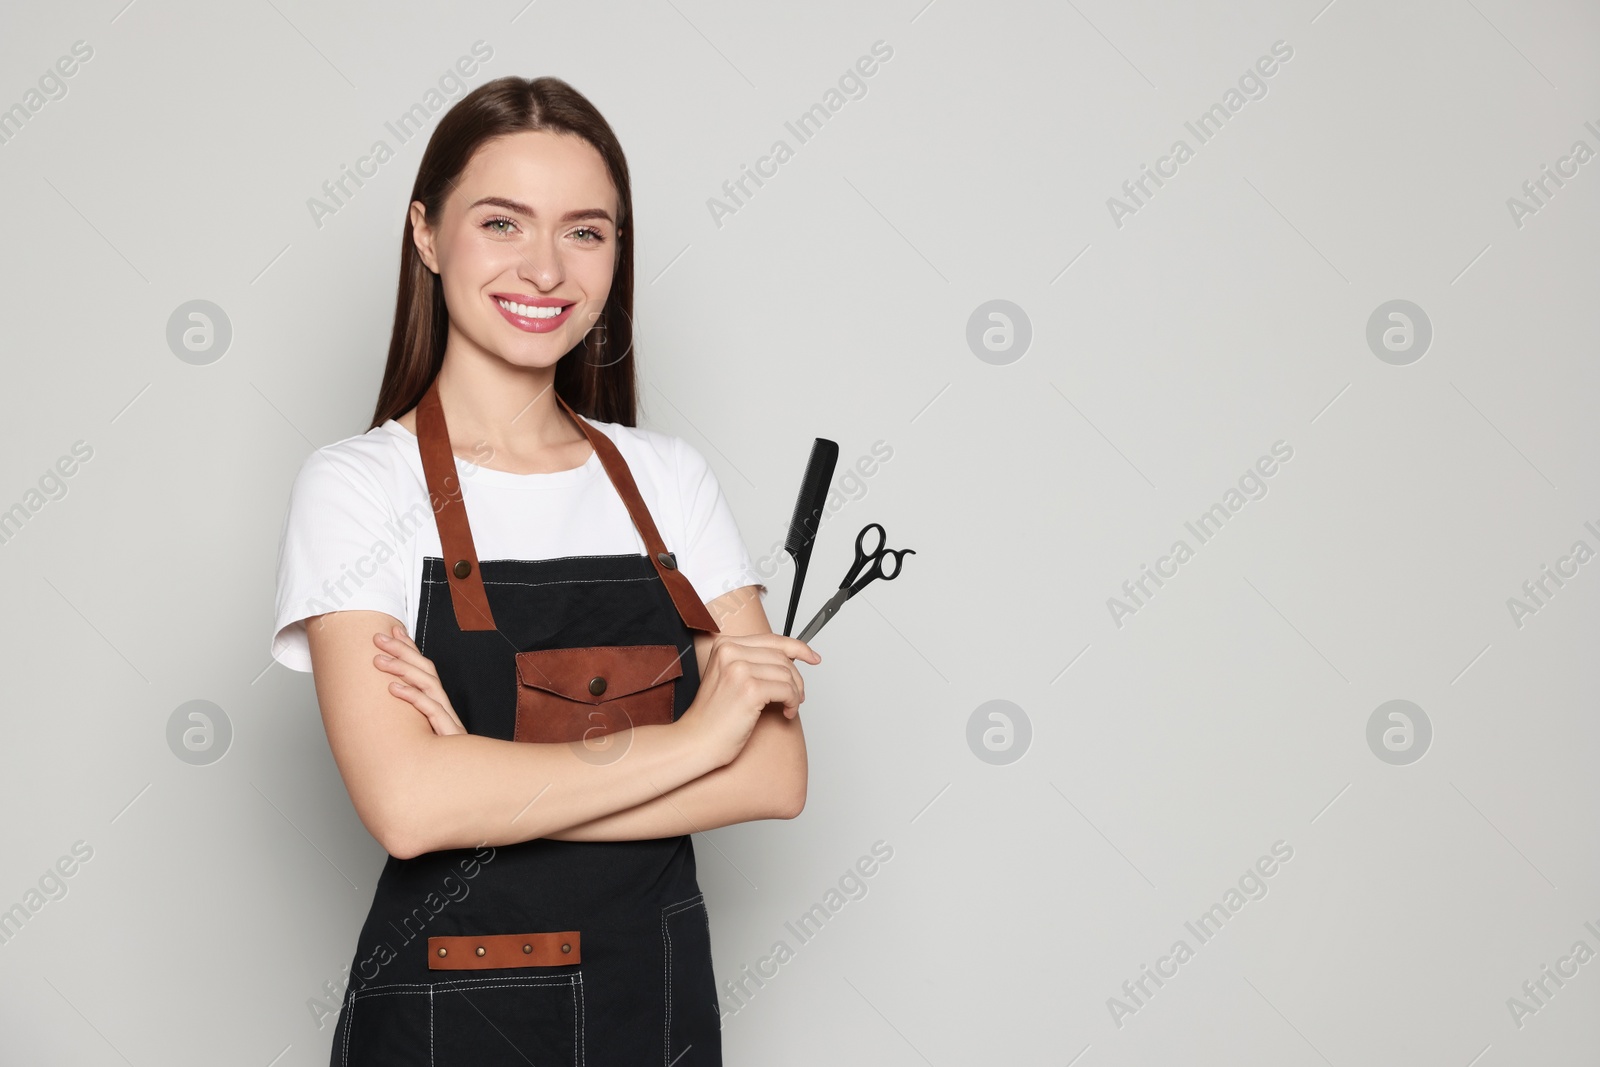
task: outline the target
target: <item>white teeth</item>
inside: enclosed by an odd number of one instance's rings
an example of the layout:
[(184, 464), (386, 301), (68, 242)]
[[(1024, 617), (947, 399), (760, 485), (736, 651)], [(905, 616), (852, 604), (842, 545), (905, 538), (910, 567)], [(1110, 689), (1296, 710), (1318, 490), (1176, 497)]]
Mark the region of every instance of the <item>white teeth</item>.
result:
[(504, 308), (519, 316), (536, 319), (548, 319), (556, 317), (564, 311), (565, 307), (539, 307), (524, 305), (497, 298), (497, 302)]

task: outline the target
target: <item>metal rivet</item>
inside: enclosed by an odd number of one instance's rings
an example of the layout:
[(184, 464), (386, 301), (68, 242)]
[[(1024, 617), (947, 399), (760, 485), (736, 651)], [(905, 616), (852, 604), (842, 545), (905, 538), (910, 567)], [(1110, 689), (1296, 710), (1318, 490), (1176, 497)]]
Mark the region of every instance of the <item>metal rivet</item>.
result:
[(438, 956), (443, 957), (447, 956), (447, 949), (444, 947), (440, 947), (437, 951)]
[(471, 573), (472, 568), (470, 561), (464, 559), (458, 561), (454, 564), (453, 571), (456, 578), (463, 579), (467, 578)]
[(531, 953), (532, 949), (530, 944), (524, 944), (523, 948), (523, 952), (526, 954)]
[(657, 559), (664, 568), (670, 570), (677, 570), (677, 565), (675, 555), (670, 552), (663, 552), (658, 554)]
[(607, 689), (607, 680), (602, 676), (595, 676), (588, 682), (588, 689), (592, 695), (600, 695)]
[(571, 949), (570, 944), (562, 944), (562, 953), (570, 953)]
[(484, 947), (480, 945), (476, 949), (476, 955), (480, 956), (484, 956), (486, 951)]

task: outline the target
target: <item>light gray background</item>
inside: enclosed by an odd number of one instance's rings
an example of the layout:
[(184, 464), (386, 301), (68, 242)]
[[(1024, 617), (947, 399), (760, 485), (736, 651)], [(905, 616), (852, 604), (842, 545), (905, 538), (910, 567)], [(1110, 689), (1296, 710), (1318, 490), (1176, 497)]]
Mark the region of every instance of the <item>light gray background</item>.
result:
[[(1519, 628), (1506, 602), (1600, 525), (1594, 445), (1600, 160), (1591, 160), (1519, 228), (1506, 202), (1581, 139), (1600, 150), (1599, 12), (1581, 3), (1447, 2), (892, 4), (419, 4), (108, 2), (7, 9), (0, 105), (12, 105), (78, 39), (95, 54), (0, 152), (7, 232), (0, 300), (8, 379), (0, 506), (11, 507), (81, 438), (94, 454), (0, 551), (8, 702), (0, 908), (16, 903), (80, 839), (95, 851), (0, 952), (0, 1057), (10, 1064), (324, 1064), (333, 1025), (318, 1030), (306, 1003), (347, 966), (384, 855), (357, 821), (327, 749), (310, 679), (268, 661), (275, 555), (290, 480), (310, 449), (365, 429), (385, 358), (404, 205), (424, 141), (414, 140), (318, 229), (305, 204), (481, 38), (494, 52), (470, 84), (507, 74), (559, 74), (591, 97), (618, 130), (636, 183), (643, 422), (687, 439), (711, 459), (756, 558), (780, 542), (812, 437), (839, 441), (842, 469), (882, 439), (894, 454), (823, 527), (801, 620), (844, 571), (859, 526), (877, 520), (910, 556), (903, 580), (875, 585), (822, 631), (803, 713), (813, 775), (803, 816), (696, 835), (720, 982), (789, 941), (796, 953), (723, 1027), (729, 1064), (1592, 1064), (1600, 1050), (1600, 959), (1590, 960), (1519, 1027), (1506, 1002), (1600, 927), (1595, 647), (1600, 562), (1589, 562)], [(164, 339), (168, 316), (195, 298), (221, 306), (234, 332), (224, 357), (202, 367), (177, 359)], [(1434, 338), (1420, 361), (1391, 366), (1367, 347), (1368, 316), (1394, 298), (1424, 309)], [(195, 698), (221, 706), (234, 733), (222, 760), (193, 767), (168, 749), (168, 718)], [(1421, 760), (1392, 766), (1367, 746), (1368, 718), (1391, 698), (1421, 706), (1434, 732)], [(973, 310), (998, 298), (1024, 309), (1032, 345), (1004, 366), (978, 359), (965, 340)], [(1013, 701), (1032, 728), (1020, 760), (995, 766), (968, 747), (969, 719), (989, 700)], [(1280, 39), (1294, 54), (1209, 144), (1184, 130)], [(1280, 439), (1294, 454), (1207, 545), (1184, 530)], [(880, 39), (894, 54), (808, 144), (784, 130)], [(785, 930), (881, 839), (894, 854), (806, 945)], [(1185, 930), (1280, 840), (1294, 853), (1208, 944)], [(1119, 228), (1106, 202), (1181, 136), (1196, 155)], [(781, 137), (796, 155), (719, 228), (706, 202)], [(1181, 537), (1196, 554), (1120, 628), (1106, 602)], [(1120, 1027), (1107, 1004), (1182, 937), (1195, 954)], [(766, 607), (779, 627), (792, 573), (783, 556)]]

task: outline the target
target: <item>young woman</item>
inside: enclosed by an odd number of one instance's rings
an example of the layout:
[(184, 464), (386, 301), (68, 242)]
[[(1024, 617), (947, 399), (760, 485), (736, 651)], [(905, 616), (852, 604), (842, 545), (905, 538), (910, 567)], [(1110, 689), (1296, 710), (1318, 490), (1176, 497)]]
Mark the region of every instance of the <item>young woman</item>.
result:
[(627, 165), (611, 128), (585, 98), (557, 78), (503, 78), (476, 89), (443, 116), (422, 157), (404, 234), (395, 325), (372, 428), (313, 452), (296, 479), (283, 532), (273, 656), (312, 675), (330, 746), (359, 818), (389, 854), (357, 944), (332, 1049), (334, 1065), (720, 1065), (720, 1011), (711, 968), (709, 927), (689, 833), (745, 821), (796, 816), (805, 803), (807, 766), (798, 712), (805, 684), (793, 660), (821, 661), (804, 642), (772, 634), (736, 523), (705, 458), (680, 438), (636, 427), (631, 328), (634, 224)]

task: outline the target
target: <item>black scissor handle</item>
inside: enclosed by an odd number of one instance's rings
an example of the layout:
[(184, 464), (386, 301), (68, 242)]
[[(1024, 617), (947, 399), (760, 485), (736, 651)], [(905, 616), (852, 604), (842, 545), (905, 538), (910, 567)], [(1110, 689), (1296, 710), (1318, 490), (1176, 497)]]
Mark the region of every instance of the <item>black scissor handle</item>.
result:
[[(886, 533), (882, 525), (874, 522), (866, 525), (858, 534), (855, 547), (856, 560), (842, 587), (848, 586), (852, 596), (859, 592), (871, 581), (877, 579), (891, 580), (899, 575), (905, 555), (914, 554), (914, 549), (892, 550), (886, 548)], [(876, 545), (869, 553), (864, 543), (870, 530), (877, 533)], [(886, 558), (894, 560), (892, 568), (885, 570), (884, 563)]]
[[(851, 589), (851, 596), (875, 576), (874, 570), (869, 570), (863, 576), (863, 570), (869, 562), (873, 562), (876, 568), (876, 559), (883, 551), (883, 547), (886, 542), (886, 533), (880, 523), (869, 523), (858, 532), (855, 544), (855, 555), (853, 563), (839, 585), (839, 589)], [(865, 549), (864, 542), (869, 531), (877, 530), (879, 544), (870, 553)]]
[[(886, 533), (884, 528), (881, 524), (874, 522), (863, 527), (858, 534), (855, 546), (856, 558), (856, 567), (860, 566), (872, 558), (880, 555), (884, 550), (886, 542)], [(869, 551), (864, 547), (864, 541), (869, 531), (877, 531), (877, 545)]]
[[(883, 550), (874, 562), (874, 569), (876, 576), (885, 580), (890, 580), (898, 576), (903, 565), (903, 556), (910, 554), (915, 554), (915, 550), (907, 549), (903, 550)], [(895, 561), (893, 569), (888, 571), (884, 569), (884, 558), (891, 558)]]

